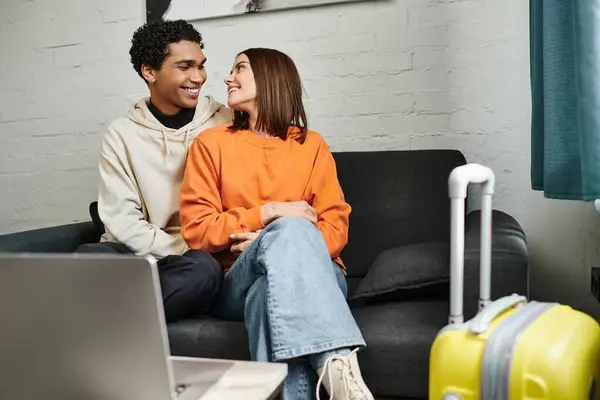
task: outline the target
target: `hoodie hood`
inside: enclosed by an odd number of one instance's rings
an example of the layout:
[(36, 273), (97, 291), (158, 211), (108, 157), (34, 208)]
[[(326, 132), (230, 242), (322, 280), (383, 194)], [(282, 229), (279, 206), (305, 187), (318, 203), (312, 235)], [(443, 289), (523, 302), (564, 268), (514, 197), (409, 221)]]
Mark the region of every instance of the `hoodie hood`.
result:
[(191, 122), (177, 130), (165, 126), (160, 123), (149, 109), (148, 104), (150, 97), (144, 97), (131, 107), (127, 115), (128, 119), (144, 128), (148, 134), (152, 135), (161, 141), (165, 155), (166, 162), (170, 155), (170, 143), (175, 142), (179, 143), (183, 142), (187, 153), (191, 142), (207, 122), (218, 112), (229, 111), (224, 105), (214, 100), (212, 96), (202, 96), (199, 97), (193, 119)]
[(144, 97), (131, 107), (127, 115), (130, 120), (162, 136), (161, 132), (164, 131), (170, 136), (176, 137), (184, 133), (188, 130), (194, 130), (209, 120), (224, 105), (217, 102), (210, 96), (201, 96), (198, 100), (193, 120), (188, 124), (177, 130), (166, 127), (159, 122), (154, 116), (148, 107), (148, 103), (151, 97)]

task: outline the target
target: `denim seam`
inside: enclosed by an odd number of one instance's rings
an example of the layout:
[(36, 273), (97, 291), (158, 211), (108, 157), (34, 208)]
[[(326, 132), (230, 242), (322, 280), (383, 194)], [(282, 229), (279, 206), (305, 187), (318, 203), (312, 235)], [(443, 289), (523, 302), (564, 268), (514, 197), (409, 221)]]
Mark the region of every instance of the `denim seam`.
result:
[(266, 293), (267, 299), (267, 306), (268, 310), (267, 315), (267, 319), (271, 330), (270, 334), (271, 338), (271, 349), (280, 347), (281, 345), (282, 328), (278, 321), (278, 318), (270, 318), (277, 313), (278, 306), (276, 301), (271, 294), (271, 284), (270, 280), (273, 276), (267, 273)]
[[(264, 251), (257, 251), (259, 256), (255, 258), (258, 265), (262, 264), (262, 270), (266, 277), (266, 288), (265, 288), (267, 300), (267, 318), (270, 329), (271, 353), (273, 348), (277, 348), (281, 346), (281, 337), (283, 334), (283, 330), (279, 322), (278, 318), (271, 318), (272, 316), (277, 314), (278, 305), (275, 299), (271, 295), (273, 282), (275, 274), (269, 273), (269, 269), (263, 261)], [(258, 250), (263, 250), (263, 241), (260, 241)]]

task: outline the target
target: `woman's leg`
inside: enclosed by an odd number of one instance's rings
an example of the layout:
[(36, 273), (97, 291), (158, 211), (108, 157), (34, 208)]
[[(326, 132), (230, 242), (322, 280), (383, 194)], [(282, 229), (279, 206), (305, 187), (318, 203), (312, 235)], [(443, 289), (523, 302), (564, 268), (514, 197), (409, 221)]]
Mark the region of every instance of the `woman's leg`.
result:
[[(318, 353), (309, 355), (309, 361), (314, 370), (318, 372), (321, 370), (329, 358), (335, 355), (349, 356), (352, 351), (348, 348), (340, 348)], [(343, 294), (345, 299), (347, 297), (347, 284), (346, 279), (342, 271), (340, 266), (333, 262), (332, 263), (333, 267), (339, 287)]]
[[(267, 292), (266, 275), (255, 275), (238, 273), (234, 272), (241, 269), (248, 270), (252, 261), (249, 257), (240, 257), (225, 276), (223, 285), (213, 312), (218, 318), (233, 320), (244, 321), (247, 328), (251, 359), (255, 361), (271, 362), (275, 361), (272, 356), (269, 321), (267, 306)], [(288, 373), (284, 381), (283, 394), (283, 400), (314, 400), (316, 383), (316, 372), (306, 358), (286, 360), (276, 360), (288, 363)], [(248, 283), (254, 279), (253, 283), (248, 287)]]
[(266, 299), (272, 354), (274, 362), (346, 347), (364, 346), (365, 343), (349, 309), (344, 293), (340, 289), (335, 270), (322, 235), (311, 222), (304, 218), (278, 218), (263, 229), (260, 235), (240, 256), (225, 276), (215, 306), (215, 314), (224, 319), (243, 320), (247, 293), (260, 276), (264, 276), (266, 280)]
[[(325, 355), (327, 360), (333, 356), (340, 357), (350, 354), (348, 349), (366, 345), (352, 316), (343, 293), (334, 267), (322, 235), (311, 222), (300, 218), (280, 218), (267, 226), (260, 235), (241, 255), (224, 278), (221, 293), (216, 305), (216, 314), (222, 318), (242, 320), (249, 290), (260, 277), (264, 277), (265, 309), (265, 318), (268, 327), (270, 352), (265, 343), (261, 348), (270, 353), (271, 361), (283, 361), (311, 355)], [(255, 328), (245, 321), (249, 331)], [(350, 373), (345, 368), (342, 373)], [(335, 393), (336, 398), (342, 393)]]
[[(315, 386), (313, 386), (315, 394), (321, 392), (321, 383), (333, 399), (348, 399), (346, 398), (373, 400), (373, 397), (363, 379), (358, 363), (356, 355), (357, 348), (353, 350), (350, 348), (341, 348), (310, 355), (309, 360), (310, 364), (319, 375), (319, 379)], [(338, 265), (332, 262), (339, 286), (345, 297), (347, 297), (347, 285), (346, 278)]]
[[(255, 282), (248, 291), (245, 308), (244, 317), (247, 328), (250, 346), (251, 359), (255, 361), (269, 362), (273, 362), (270, 340), (269, 324), (267, 310), (266, 287), (266, 276), (261, 276)], [(307, 358), (297, 358), (295, 359), (285, 360), (288, 365), (288, 373), (284, 382), (283, 389), (283, 399), (304, 400), (314, 400), (316, 383), (317, 380), (315, 371), (309, 362)]]
[(322, 235), (312, 223), (303, 218), (281, 218), (268, 225), (259, 238), (257, 263), (267, 276), (267, 305), (270, 325), (273, 356), (274, 360), (283, 360), (346, 347), (365, 346), (362, 335), (352, 316), (344, 294), (340, 289), (333, 264)]

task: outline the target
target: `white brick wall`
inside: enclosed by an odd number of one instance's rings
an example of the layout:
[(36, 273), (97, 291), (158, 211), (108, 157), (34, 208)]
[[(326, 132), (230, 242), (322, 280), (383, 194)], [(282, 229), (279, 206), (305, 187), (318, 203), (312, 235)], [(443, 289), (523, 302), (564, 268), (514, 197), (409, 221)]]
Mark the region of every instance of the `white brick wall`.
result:
[[(596, 306), (588, 290), (588, 265), (600, 260), (598, 215), (585, 203), (550, 201), (529, 189), (529, 124), (528, 3), (516, 0), (391, 0), (340, 5), (195, 22), (205, 38), (209, 80), (204, 90), (224, 102), (223, 80), (237, 52), (252, 46), (276, 47), (288, 53), (296, 62), (304, 79), (310, 123), (327, 138), (334, 150), (459, 148), (470, 160), (490, 165), (498, 174), (498, 192), (494, 205), (515, 215), (526, 229), (532, 254), (532, 290), (535, 297), (566, 301), (595, 313)], [(100, 134), (109, 121), (123, 114), (132, 102), (145, 92), (143, 84), (130, 66), (127, 54), (130, 36), (143, 20), (143, 0), (121, 2), (90, 0), (46, 2), (17, 0), (0, 5), (0, 188), (0, 233), (87, 219), (87, 204), (96, 197), (96, 162)]]
[(128, 98), (134, 98), (144, 93), (144, 86), (128, 63), (128, 38), (143, 19), (143, 1), (124, 2), (121, 9), (115, 8), (116, 3), (107, 1), (101, 2), (88, 0), (75, 2), (62, 0), (49, 2), (13, 1), (0, 4), (0, 173), (1, 200), (0, 205), (0, 233), (8, 232), (88, 219), (87, 204), (95, 198), (97, 181), (96, 164), (100, 134), (110, 120), (122, 114), (129, 106)]

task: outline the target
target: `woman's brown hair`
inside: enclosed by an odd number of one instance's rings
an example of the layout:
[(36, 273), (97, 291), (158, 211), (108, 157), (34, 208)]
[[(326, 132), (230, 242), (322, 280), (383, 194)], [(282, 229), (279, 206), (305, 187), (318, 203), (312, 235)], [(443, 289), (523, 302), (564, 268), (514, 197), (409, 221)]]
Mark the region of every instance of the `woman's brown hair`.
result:
[[(251, 48), (240, 52), (238, 56), (243, 54), (248, 57), (254, 76), (256, 86), (258, 115), (255, 129), (267, 132), (284, 140), (288, 137), (289, 129), (293, 127), (299, 128), (293, 136), (301, 143), (305, 141), (307, 130), (307, 120), (302, 98), (302, 86), (300, 76), (294, 63), (289, 56), (277, 50), (265, 48)], [(232, 130), (250, 130), (248, 113), (235, 110)]]

